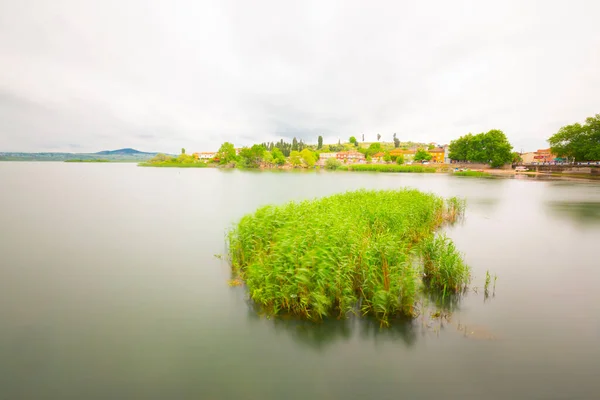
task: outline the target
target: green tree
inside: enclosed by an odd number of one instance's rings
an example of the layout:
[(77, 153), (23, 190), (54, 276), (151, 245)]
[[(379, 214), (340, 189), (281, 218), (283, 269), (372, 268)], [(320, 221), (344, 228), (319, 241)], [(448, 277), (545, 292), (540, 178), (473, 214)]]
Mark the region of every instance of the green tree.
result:
[(315, 156), (314, 154), (311, 150), (304, 148), (300, 153), (300, 155), (306, 166), (310, 168), (314, 166), (316, 162)]
[(593, 161), (600, 160), (600, 114), (597, 114), (593, 117), (588, 117), (583, 125), (577, 123), (561, 127), (559, 131), (548, 139), (552, 153), (563, 158), (568, 158), (574, 161)]
[(505, 135), (501, 130), (490, 130), (482, 136), (483, 149), (481, 153), (485, 154), (485, 158), (492, 168), (497, 168), (512, 161), (512, 147)]
[(514, 164), (519, 163), (523, 161), (521, 156), (520, 153), (516, 152), (513, 152), (512, 155), (512, 163)]
[(181, 150), (181, 154), (185, 154), (185, 148), (182, 148)]
[(381, 135), (379, 134), (377, 134), (377, 141), (379, 141), (381, 137)]
[(375, 143), (371, 143), (369, 147), (366, 149), (362, 148), (358, 150), (367, 156), (371, 156), (375, 154), (382, 151), (382, 148), (380, 143), (376, 142)]
[(344, 146), (340, 144), (336, 144), (338, 145), (329, 145), (329, 150), (332, 152), (338, 152), (343, 150), (344, 148)]
[(491, 130), (486, 133), (482, 133), (474, 135), (470, 134), (465, 135), (451, 142), (449, 149), (449, 157), (454, 160), (487, 163), (496, 168), (512, 161), (512, 146), (502, 131), (498, 130)]
[(196, 160), (195, 159), (192, 155), (186, 155), (185, 153), (181, 153), (174, 161), (175, 161), (178, 163), (192, 163)]
[(396, 163), (400, 165), (404, 164), (404, 157), (403, 155), (399, 155), (397, 156), (396, 157)]
[(215, 158), (219, 159), (219, 163), (223, 165), (232, 162), (237, 161), (237, 157), (235, 148), (233, 144), (229, 142), (224, 142), (221, 146), (215, 157)]
[(341, 162), (334, 157), (331, 157), (327, 159), (325, 163), (325, 167), (326, 169), (335, 170), (341, 166), (342, 165)]
[(358, 146), (358, 144), (357, 139), (353, 136), (352, 135), (349, 139), (349, 142), (354, 145), (357, 146)]
[(400, 140), (396, 137), (396, 133), (394, 133), (393, 137), (394, 147), (397, 148), (398, 148), (400, 144)]
[(423, 149), (421, 148), (419, 148), (415, 154), (414, 159), (414, 161), (430, 161), (432, 157), (432, 155)]
[(240, 152), (240, 158), (242, 158), (244, 166), (248, 168), (255, 168), (259, 167), (263, 159), (265, 151), (265, 146), (256, 144), (251, 147), (252, 148), (244, 147)]
[(384, 154), (383, 161), (388, 162), (390, 162), (392, 160), (391, 157), (390, 153), (391, 152), (387, 151)]
[(158, 163), (172, 161), (172, 158), (162, 153), (157, 153), (153, 158), (148, 161), (151, 163)]
[(372, 158), (370, 154), (367, 154), (365, 159), (367, 160), (365, 161), (369, 163), (372, 162)]
[(321, 149), (323, 146), (323, 138), (320, 134), (318, 137), (318, 142), (317, 149)]
[(263, 154), (263, 162), (269, 166), (273, 166), (275, 163), (274, 157), (273, 156), (271, 151), (265, 150)]
[(280, 165), (280, 166), (285, 164), (285, 157), (281, 150), (279, 149), (280, 148), (274, 147), (271, 153), (273, 160), (276, 165)]
[(289, 160), (291, 165), (294, 167), (297, 167), (301, 165), (302, 163), (300, 152), (293, 150), (290, 154)]
[(292, 148), (291, 146), (292, 151), (297, 151), (298, 149), (298, 142), (296, 138), (294, 136), (292, 143)]

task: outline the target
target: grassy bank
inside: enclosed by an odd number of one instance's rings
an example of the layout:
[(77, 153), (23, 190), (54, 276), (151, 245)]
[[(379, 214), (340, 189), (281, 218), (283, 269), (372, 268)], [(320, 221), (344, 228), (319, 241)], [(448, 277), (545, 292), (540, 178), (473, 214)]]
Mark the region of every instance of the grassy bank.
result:
[(203, 168), (207, 167), (207, 164), (203, 162), (186, 163), (174, 162), (144, 162), (138, 164), (138, 166), (145, 167), (151, 167), (174, 168)]
[(480, 177), (489, 177), (493, 176), (489, 173), (480, 171), (457, 171), (452, 173), (452, 175), (457, 176)]
[[(423, 286), (446, 293), (460, 291), (469, 279), (469, 270), (448, 238), (436, 239), (433, 232), (445, 222), (454, 221), (462, 212), (465, 204), (455, 199), (447, 201), (436, 195), (406, 189), (394, 191), (356, 191), (315, 200), (260, 208), (255, 213), (243, 217), (229, 233), (229, 253), (234, 274), (246, 283), (251, 299), (270, 314), (292, 314), (311, 319), (320, 319), (326, 316), (343, 316), (350, 312), (375, 315), (385, 324), (390, 317), (397, 315), (415, 316), (418, 312), (415, 307)], [(429, 278), (423, 281), (424, 272)]]
[(73, 163), (104, 163), (111, 162), (110, 160), (102, 159), (69, 159), (64, 161), (64, 162)]
[(343, 166), (338, 169), (341, 170), (356, 171), (363, 172), (361, 171), (383, 172), (406, 173), (432, 173), (436, 172), (436, 168), (432, 167), (427, 167), (420, 165), (408, 165), (386, 164), (351, 164), (353, 165)]

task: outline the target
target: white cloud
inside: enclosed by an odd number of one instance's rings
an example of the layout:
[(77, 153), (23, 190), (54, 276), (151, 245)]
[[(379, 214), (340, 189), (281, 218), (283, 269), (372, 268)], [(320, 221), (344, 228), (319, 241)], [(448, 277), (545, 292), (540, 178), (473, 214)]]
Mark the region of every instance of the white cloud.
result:
[(394, 131), (405, 140), (447, 142), (465, 133), (502, 128), (517, 149), (529, 150), (546, 146), (545, 139), (561, 126), (600, 112), (600, 28), (596, 22), (600, 3), (591, 1), (419, 2), (308, 1), (302, 2), (260, 1), (176, 1), (170, 2), (133, 0), (86, 2), (73, 0), (0, 2), (0, 151), (76, 150), (91, 151), (121, 147), (175, 152), (182, 147), (201, 150), (215, 149), (226, 140), (242, 145), (294, 136), (315, 143), (317, 134), (324, 134), (326, 142), (364, 133), (368, 140), (380, 133), (389, 141)]

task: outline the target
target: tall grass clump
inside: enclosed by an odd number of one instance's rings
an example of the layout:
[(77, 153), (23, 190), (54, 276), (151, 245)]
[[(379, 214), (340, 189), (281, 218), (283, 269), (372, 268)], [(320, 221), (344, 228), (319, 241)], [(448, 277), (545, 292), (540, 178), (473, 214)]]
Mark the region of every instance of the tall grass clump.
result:
[(431, 167), (427, 167), (420, 165), (408, 165), (386, 164), (353, 164), (348, 166), (349, 171), (361, 171), (384, 172), (409, 173), (435, 173), (437, 168)]
[(450, 239), (444, 235), (432, 235), (422, 241), (420, 250), (423, 259), (424, 279), (425, 283), (431, 288), (441, 291), (444, 295), (448, 293), (458, 293), (465, 287), (469, 280), (470, 276), (470, 271), (468, 267), (464, 262), (461, 254), (459, 253)]
[[(415, 262), (414, 252), (421, 249), (420, 242), (429, 239), (447, 217), (445, 201), (440, 197), (410, 189), (373, 191), (362, 190), (309, 201), (293, 202), (278, 206), (263, 206), (254, 213), (244, 216), (228, 235), (229, 254), (233, 271), (246, 285), (250, 298), (267, 312), (273, 314), (294, 314), (310, 319), (321, 319), (327, 316), (341, 317), (351, 312), (376, 315), (384, 324), (391, 317), (397, 315), (415, 316), (417, 312), (415, 308), (423, 281), (423, 266)], [(438, 269), (448, 283), (448, 288), (453, 288), (464, 279), (464, 270), (459, 270), (460, 276), (449, 276), (454, 271), (446, 264)], [(431, 258), (431, 263), (446, 262), (446, 258)]]

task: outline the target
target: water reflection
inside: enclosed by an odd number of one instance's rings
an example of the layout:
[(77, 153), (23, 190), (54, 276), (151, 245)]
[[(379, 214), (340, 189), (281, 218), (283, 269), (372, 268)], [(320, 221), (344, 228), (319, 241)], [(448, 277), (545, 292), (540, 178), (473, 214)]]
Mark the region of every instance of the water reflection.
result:
[[(415, 342), (417, 337), (413, 320), (405, 318), (396, 318), (390, 321), (389, 327), (382, 327), (379, 321), (371, 317), (363, 317), (349, 316), (348, 318), (342, 319), (329, 318), (318, 322), (309, 321), (293, 317), (271, 317), (264, 320), (277, 332), (283, 332), (288, 335), (297, 343), (317, 351), (322, 351), (335, 343), (349, 341), (357, 334), (363, 340), (368, 339), (377, 343), (383, 341), (400, 341), (410, 348)], [(264, 318), (249, 307), (248, 317), (255, 320)]]
[(595, 225), (600, 224), (600, 202), (563, 201), (550, 201), (545, 203), (546, 208), (550, 213), (559, 217), (566, 217), (581, 225)]
[(468, 198), (467, 209), (473, 209), (478, 210), (486, 212), (491, 212), (496, 209), (500, 202), (498, 196), (493, 198)]

